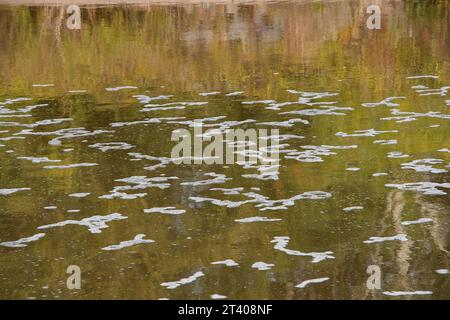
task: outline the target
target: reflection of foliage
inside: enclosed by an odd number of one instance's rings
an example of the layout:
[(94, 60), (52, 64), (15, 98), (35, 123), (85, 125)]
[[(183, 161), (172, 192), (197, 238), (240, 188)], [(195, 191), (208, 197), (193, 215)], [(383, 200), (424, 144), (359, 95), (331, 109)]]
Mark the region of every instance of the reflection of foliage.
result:
[[(271, 83), (274, 79), (273, 71), (283, 71), (280, 76), (287, 85), (299, 76), (336, 70), (342, 77), (353, 78), (363, 75), (373, 78), (376, 91), (399, 84), (398, 78), (410, 73), (445, 71), (440, 64), (450, 55), (448, 27), (448, 2), (407, 2), (383, 6), (383, 29), (376, 33), (365, 28), (364, 4), (356, 2), (322, 5), (269, 5), (265, 11), (257, 6), (241, 6), (232, 14), (225, 14), (225, 7), (138, 7), (82, 8), (82, 31), (66, 31), (61, 15), (64, 9), (57, 7), (2, 7), (0, 25), (3, 34), (0, 54), (3, 62), (0, 68), (1, 80), (14, 86), (10, 90), (24, 91), (32, 82), (53, 81), (62, 89), (84, 88), (95, 89), (101, 93), (106, 85), (129, 83), (150, 88), (164, 84), (179, 90), (219, 88), (225, 85), (230, 88), (245, 85), (247, 91), (256, 94), (274, 94)], [(307, 82), (316, 87), (328, 83)], [(263, 68), (271, 64), (272, 69)]]

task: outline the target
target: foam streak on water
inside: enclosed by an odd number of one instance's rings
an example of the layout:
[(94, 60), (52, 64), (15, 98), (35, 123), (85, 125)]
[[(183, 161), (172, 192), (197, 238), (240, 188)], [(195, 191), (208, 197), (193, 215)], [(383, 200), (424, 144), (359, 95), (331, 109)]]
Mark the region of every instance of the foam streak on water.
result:
[(179, 280), (171, 282), (167, 282), (161, 283), (161, 286), (165, 287), (168, 289), (175, 289), (180, 286), (187, 284), (188, 284), (195, 281), (199, 278), (205, 276), (205, 275), (203, 272), (199, 271), (186, 278), (183, 278)]
[(28, 243), (36, 241), (44, 237), (45, 235), (45, 233), (39, 233), (32, 236), (20, 239), (15, 241), (9, 241), (0, 243), (1, 246), (8, 247), (17, 248), (21, 247), (25, 247), (29, 244)]
[(102, 248), (102, 250), (109, 251), (115, 250), (119, 250), (124, 248), (140, 244), (146, 244), (155, 242), (154, 240), (148, 239), (144, 239), (145, 235), (146, 234), (139, 234), (135, 236), (133, 240), (131, 240), (123, 241), (118, 244), (114, 245), (110, 245)]
[(318, 278), (314, 279), (306, 280), (295, 286), (295, 287), (300, 288), (305, 288), (307, 285), (312, 284), (316, 284), (324, 282), (329, 280), (329, 278), (328, 277), (324, 277), (322, 278)]
[(79, 220), (67, 220), (51, 224), (45, 225), (38, 227), (38, 229), (45, 229), (57, 227), (62, 227), (68, 225), (77, 225), (84, 226), (88, 228), (89, 232), (94, 233), (101, 233), (103, 228), (104, 229), (108, 227), (107, 223), (112, 221), (123, 220), (128, 218), (119, 213), (114, 213), (102, 216), (98, 215), (86, 218)]
[(274, 237), (271, 243), (275, 243), (274, 248), (275, 249), (283, 252), (289, 255), (300, 256), (307, 256), (312, 257), (312, 263), (317, 263), (327, 259), (335, 259), (335, 258), (332, 251), (318, 252), (311, 252), (307, 253), (296, 250), (292, 250), (286, 248), (289, 243), (290, 239), (290, 237), (286, 236), (276, 236), (278, 237)]

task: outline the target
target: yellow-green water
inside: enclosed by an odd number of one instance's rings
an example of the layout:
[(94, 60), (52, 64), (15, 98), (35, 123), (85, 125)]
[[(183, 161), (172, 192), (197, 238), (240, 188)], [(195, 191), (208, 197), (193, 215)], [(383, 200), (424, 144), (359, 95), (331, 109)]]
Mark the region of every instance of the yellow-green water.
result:
[[(0, 242), (7, 245), (0, 246), (0, 298), (57, 298), (208, 299), (215, 293), (231, 299), (349, 299), (450, 298), (450, 275), (435, 270), (450, 269), (450, 178), (450, 93), (450, 10), (448, 1), (379, 1), (382, 11), (382, 30), (367, 30), (365, 1), (311, 2), (295, 1), (239, 5), (81, 6), (82, 30), (67, 30), (65, 7), (0, 5)], [(278, 128), (281, 133), (304, 137), (283, 141), (293, 153), (281, 155), (280, 172), (276, 179), (262, 180), (254, 176), (259, 171), (239, 165), (177, 165), (170, 163), (148, 169), (169, 156), (174, 144), (170, 139), (173, 129), (189, 127), (180, 121), (226, 116), (210, 123), (251, 120), (238, 128)], [(227, 207), (220, 200), (245, 201), (252, 192), (272, 200), (287, 199), (312, 190), (331, 194), (320, 199), (299, 199), (284, 208), (257, 207), (265, 201)], [(152, 105), (174, 102), (209, 102), (198, 106), (175, 104), (185, 108), (141, 112), (144, 106), (134, 95), (174, 95), (168, 99), (151, 101)], [(137, 184), (117, 180), (136, 176), (162, 177), (164, 187), (155, 187), (146, 179), (135, 189), (125, 187), (126, 195), (111, 197), (113, 188)], [(77, 224), (83, 218), (120, 213), (123, 219), (107, 222), (107, 229), (93, 230)], [(72, 264), (81, 268), (81, 290), (70, 290), (66, 287), (67, 269)], [(372, 290), (366, 286), (370, 264), (381, 268), (381, 290)], [(133, 238), (140, 233), (154, 241), (114, 250), (101, 249)], [(434, 189), (402, 190), (402, 183), (435, 183)], [(125, 142), (130, 149), (99, 150), (97, 143)], [(307, 146), (355, 146), (347, 149), (327, 147), (312, 161)], [(187, 278), (201, 271), (203, 275), (173, 289), (161, 284)], [(332, 251), (324, 260), (314, 263), (312, 258), (301, 253)], [(429, 291), (433, 294), (390, 296), (385, 291)], [(143, 210), (171, 206), (184, 212), (178, 215)], [(338, 106), (337, 114), (305, 114), (304, 109), (325, 110)], [(46, 234), (16, 248), (9, 243), (41, 233)], [(211, 172), (226, 175), (210, 184), (195, 185), (188, 183), (213, 179)], [(241, 102), (260, 100), (295, 103), (278, 107), (273, 103), (245, 104)], [(327, 281), (296, 288), (303, 280), (329, 277)], [(242, 223), (234, 221), (257, 216), (275, 220)], [(274, 265), (268, 271), (251, 268), (256, 261)], [(336, 93), (312, 100), (307, 92)], [(395, 237), (391, 240), (365, 244), (372, 237)], [(309, 124), (291, 121), (285, 127), (273, 123), (302, 118)], [(214, 188), (243, 188), (230, 195)], [(232, 258), (238, 266), (211, 263)], [(62, 226), (37, 228), (68, 220), (73, 222)], [(400, 97), (386, 104), (370, 105), (390, 97)], [(141, 123), (145, 118), (160, 118), (160, 123)], [(134, 153), (161, 158), (158, 160), (144, 159)], [(423, 218), (430, 219), (416, 224), (402, 223)], [(93, 166), (59, 167), (73, 164), (89, 164)], [(123, 86), (137, 87), (119, 90), (105, 90)], [(199, 196), (220, 201), (198, 201)], [(356, 131), (374, 129), (373, 135)], [(205, 96), (198, 94), (215, 91), (221, 93)], [(31, 100), (11, 101), (22, 96)], [(240, 90), (241, 95), (225, 95)]]

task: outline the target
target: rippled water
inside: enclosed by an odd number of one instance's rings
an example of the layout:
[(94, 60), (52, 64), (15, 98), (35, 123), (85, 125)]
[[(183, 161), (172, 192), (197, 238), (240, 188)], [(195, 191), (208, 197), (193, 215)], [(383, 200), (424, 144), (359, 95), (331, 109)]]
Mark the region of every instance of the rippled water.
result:
[[(450, 298), (449, 258), (450, 242), (450, 19), (448, 2), (380, 2), (383, 14), (381, 31), (365, 28), (365, 1), (285, 1), (270, 3), (214, 5), (82, 6), (82, 30), (66, 30), (64, 8), (52, 6), (0, 5), (0, 298), (293, 299), (347, 299)], [(255, 165), (175, 164), (171, 158), (171, 132), (176, 129), (192, 129), (200, 122), (220, 133), (230, 128), (279, 129), (279, 170), (268, 174), (267, 167)], [(69, 265), (79, 265), (82, 275), (82, 290), (66, 289)], [(381, 290), (367, 289), (367, 268), (372, 264), (381, 267)]]

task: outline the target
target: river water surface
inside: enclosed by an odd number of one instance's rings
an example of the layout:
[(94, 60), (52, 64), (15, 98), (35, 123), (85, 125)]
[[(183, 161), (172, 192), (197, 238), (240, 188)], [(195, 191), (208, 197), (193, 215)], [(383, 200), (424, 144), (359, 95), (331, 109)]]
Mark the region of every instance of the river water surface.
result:
[[(374, 1), (381, 7), (382, 23), (380, 31), (366, 28), (368, 1), (276, 1), (272, 3), (168, 5), (81, 5), (81, 30), (67, 30), (65, 6), (0, 4), (0, 298), (49, 298), (218, 299), (361, 299), (450, 298), (450, 93), (450, 9), (448, 1)], [(173, 129), (191, 129), (196, 119), (212, 128), (255, 128), (280, 129), (280, 170), (269, 176), (258, 166), (193, 164), (176, 165), (170, 160)], [(70, 264), (81, 269), (81, 290), (69, 290), (66, 285)], [(380, 290), (366, 285), (369, 267), (381, 270)]]

